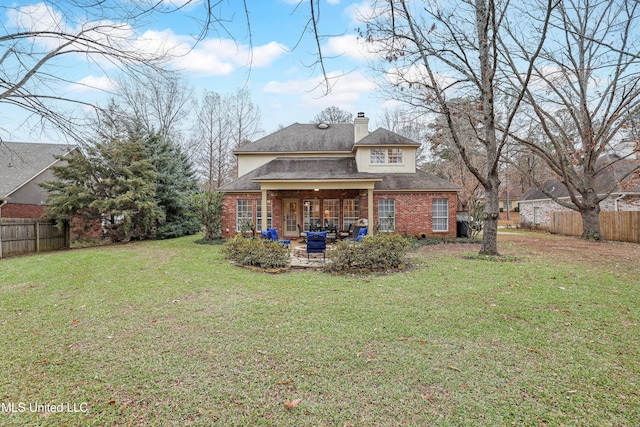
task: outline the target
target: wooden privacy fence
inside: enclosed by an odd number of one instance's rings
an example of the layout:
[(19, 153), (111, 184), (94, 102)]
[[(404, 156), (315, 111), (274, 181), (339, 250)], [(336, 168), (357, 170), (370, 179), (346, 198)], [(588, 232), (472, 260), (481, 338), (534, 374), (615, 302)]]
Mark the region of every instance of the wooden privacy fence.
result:
[[(640, 243), (640, 211), (602, 211), (600, 214), (600, 225), (602, 234), (606, 240), (633, 242)], [(583, 231), (583, 226), (582, 219), (579, 213), (574, 211), (559, 211), (552, 212), (550, 232), (558, 234), (576, 236), (580, 236)]]
[(61, 230), (56, 226), (55, 222), (31, 218), (25, 219), (0, 218), (0, 258), (20, 254), (36, 252), (51, 251), (69, 247), (70, 237), (68, 223)]

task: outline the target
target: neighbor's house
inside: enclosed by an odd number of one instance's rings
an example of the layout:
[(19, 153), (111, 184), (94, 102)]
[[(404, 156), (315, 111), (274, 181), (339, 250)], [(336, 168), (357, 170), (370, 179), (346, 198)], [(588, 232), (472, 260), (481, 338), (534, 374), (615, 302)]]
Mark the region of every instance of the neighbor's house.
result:
[(47, 191), (38, 185), (39, 184), (54, 179), (51, 167), (64, 164), (55, 156), (65, 155), (78, 148), (62, 144), (1, 142), (0, 147), (0, 197), (8, 202), (2, 208), (0, 215), (4, 218), (39, 218), (43, 215), (46, 208)]
[[(611, 163), (608, 167), (604, 168), (596, 177), (596, 190), (600, 194), (605, 194), (608, 189), (616, 187), (609, 197), (600, 202), (600, 211), (640, 211), (640, 176), (634, 174), (624, 179), (631, 169), (636, 169), (640, 164), (639, 160), (621, 160), (613, 154), (604, 157), (599, 161)], [(560, 205), (547, 196), (544, 192), (535, 187), (530, 187), (518, 201), (520, 209), (520, 223), (525, 224), (531, 224), (545, 228), (549, 228), (551, 224), (552, 211), (566, 211), (571, 210)], [(556, 179), (546, 181), (543, 185), (544, 190), (563, 201), (571, 202), (566, 186)]]
[[(344, 231), (360, 220), (379, 232), (392, 232), (421, 237), (456, 237), (457, 186), (416, 168), (416, 151), (421, 144), (381, 128), (369, 134), (368, 119), (360, 112), (354, 123), (326, 124), (293, 124), (236, 150), (238, 178), (219, 189), (225, 193), (222, 226), (223, 237), (228, 238), (252, 225), (258, 230), (275, 227), (280, 236), (297, 237), (300, 230), (308, 230), (315, 225), (330, 225)], [(266, 224), (262, 224), (263, 212), (266, 212)]]
[[(44, 215), (46, 208), (47, 191), (38, 184), (55, 179), (52, 169), (55, 166), (62, 166), (66, 163), (60, 160), (55, 156), (65, 156), (78, 149), (74, 146), (63, 144), (1, 142), (0, 147), (0, 218), (40, 218)], [(97, 237), (102, 233), (99, 224), (86, 224), (75, 218), (71, 223), (72, 237)]]

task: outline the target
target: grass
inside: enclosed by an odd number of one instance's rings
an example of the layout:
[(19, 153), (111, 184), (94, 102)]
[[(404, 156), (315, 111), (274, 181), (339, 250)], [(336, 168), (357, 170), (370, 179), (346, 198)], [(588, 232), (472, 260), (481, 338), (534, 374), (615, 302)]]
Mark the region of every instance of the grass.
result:
[[(414, 269), (390, 275), (331, 275), (315, 271), (269, 275), (231, 266), (223, 259), (221, 246), (195, 245), (192, 238), (101, 247), (0, 260), (0, 403), (4, 404), (0, 425), (15, 426), (103, 425), (224, 426), (386, 426), (409, 425), (469, 426), (633, 426), (640, 418), (640, 303), (637, 267), (605, 263), (586, 263), (577, 256), (560, 264), (553, 256), (529, 252), (507, 241), (501, 242), (501, 251), (512, 256), (502, 263), (473, 258), (460, 244), (423, 247), (415, 251)], [(30, 412), (28, 404), (67, 404), (87, 412)], [(7, 412), (8, 403), (27, 405), (24, 412)]]

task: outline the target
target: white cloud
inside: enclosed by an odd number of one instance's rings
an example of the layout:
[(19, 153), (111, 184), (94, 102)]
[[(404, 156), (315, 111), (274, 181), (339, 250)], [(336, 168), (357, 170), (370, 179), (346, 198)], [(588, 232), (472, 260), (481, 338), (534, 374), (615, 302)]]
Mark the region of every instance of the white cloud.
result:
[(269, 66), (279, 57), (287, 51), (286, 46), (276, 42), (271, 42), (265, 45), (254, 47), (253, 52), (252, 65), (255, 67), (265, 67)]
[[(191, 39), (185, 36), (177, 35), (170, 30), (159, 31), (147, 31), (138, 41), (139, 49), (143, 49), (151, 53), (156, 53), (164, 51), (172, 55), (171, 63), (177, 68), (184, 71), (190, 71), (202, 75), (229, 75), (238, 67), (251, 66), (255, 68), (268, 67), (286, 51), (286, 47), (276, 42), (271, 42), (261, 46), (254, 46), (252, 51), (249, 45), (239, 44), (230, 39), (206, 39), (193, 48)], [(251, 58), (250, 52), (254, 52)]]
[(90, 75), (83, 78), (69, 87), (69, 91), (78, 92), (84, 92), (96, 90), (107, 91), (116, 88), (116, 83), (107, 76), (94, 76)]
[(374, 59), (376, 55), (371, 44), (367, 43), (353, 34), (347, 35), (330, 38), (327, 43), (323, 47), (323, 54), (330, 56), (337, 56), (342, 55), (354, 60), (361, 62)]
[(359, 25), (371, 19), (377, 15), (375, 10), (373, 6), (369, 0), (363, 0), (362, 2), (349, 5), (345, 10), (345, 12), (350, 19), (352, 25)]
[(8, 26), (25, 29), (32, 31), (69, 31), (64, 21), (62, 14), (56, 11), (44, 3), (29, 5), (18, 8), (9, 8), (7, 14), (9, 19)]
[[(360, 72), (355, 72), (343, 75), (333, 72), (329, 76), (332, 91), (328, 94), (324, 94), (325, 87), (321, 78), (314, 78), (285, 81), (272, 81), (265, 85), (263, 92), (268, 95), (275, 95), (279, 98), (288, 97), (292, 98), (288, 105), (290, 108), (293, 104), (296, 111), (306, 111), (309, 116), (309, 120), (317, 113), (329, 106), (337, 106), (347, 111), (360, 111), (365, 98), (372, 94), (376, 90), (377, 85)], [(278, 98), (278, 102), (283, 101)]]

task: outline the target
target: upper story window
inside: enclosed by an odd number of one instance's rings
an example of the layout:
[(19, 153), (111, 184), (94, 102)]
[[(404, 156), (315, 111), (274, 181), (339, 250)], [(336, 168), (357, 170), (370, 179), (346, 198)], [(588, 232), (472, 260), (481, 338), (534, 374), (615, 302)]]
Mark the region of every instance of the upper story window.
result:
[(371, 155), (370, 159), (371, 164), (385, 164), (386, 162), (386, 150), (384, 149), (371, 149)]
[(370, 149), (370, 164), (403, 164), (403, 148), (390, 148), (386, 149)]
[(399, 148), (388, 149), (388, 163), (391, 164), (402, 164), (403, 162), (403, 149)]

